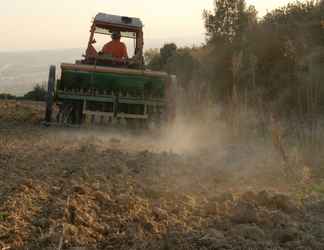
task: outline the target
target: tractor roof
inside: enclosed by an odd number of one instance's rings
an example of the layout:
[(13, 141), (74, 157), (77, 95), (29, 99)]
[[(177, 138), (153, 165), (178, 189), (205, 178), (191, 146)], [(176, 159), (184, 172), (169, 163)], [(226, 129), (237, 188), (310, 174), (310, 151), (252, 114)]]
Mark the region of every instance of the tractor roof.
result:
[(94, 21), (95, 24), (108, 25), (110, 26), (113, 25), (119, 26), (132, 28), (137, 29), (142, 29), (143, 25), (142, 21), (138, 18), (122, 16), (113, 15), (102, 13), (98, 13), (95, 18)]

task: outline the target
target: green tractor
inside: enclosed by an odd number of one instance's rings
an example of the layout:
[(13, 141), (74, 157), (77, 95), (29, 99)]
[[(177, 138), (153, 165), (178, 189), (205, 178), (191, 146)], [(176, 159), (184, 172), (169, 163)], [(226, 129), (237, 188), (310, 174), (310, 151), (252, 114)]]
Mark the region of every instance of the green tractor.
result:
[[(48, 85), (45, 122), (49, 124), (53, 123), (53, 107), (56, 106), (56, 123), (68, 125), (96, 124), (107, 125), (124, 121), (145, 124), (153, 123), (158, 124), (171, 121), (175, 115), (175, 101), (176, 77), (163, 72), (152, 71), (145, 69), (143, 53), (143, 25), (141, 19), (100, 13), (94, 18), (90, 33), (90, 37), (85, 55), (82, 60), (76, 61), (75, 64), (62, 63), (60, 72), (61, 76), (56, 81), (56, 66), (50, 66)], [(121, 36), (133, 42), (134, 46), (134, 52), (131, 58), (120, 59), (98, 52), (93, 45), (97, 42), (95, 36), (109, 36), (114, 32), (118, 32)]]

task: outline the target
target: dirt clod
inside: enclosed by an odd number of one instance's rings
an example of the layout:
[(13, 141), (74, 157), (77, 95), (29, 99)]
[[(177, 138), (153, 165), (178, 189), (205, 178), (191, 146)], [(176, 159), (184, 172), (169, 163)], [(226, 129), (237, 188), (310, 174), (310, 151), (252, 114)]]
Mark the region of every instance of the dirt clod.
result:
[(263, 230), (257, 226), (252, 224), (242, 224), (235, 227), (234, 226), (233, 233), (241, 236), (245, 238), (246, 239), (248, 239), (256, 241), (261, 241), (265, 240), (265, 234)]
[(233, 209), (231, 217), (231, 220), (235, 223), (243, 224), (248, 223), (257, 223), (258, 221), (258, 212), (256, 208), (253, 204), (247, 203), (238, 203)]
[(297, 229), (292, 227), (287, 227), (289, 228), (279, 229), (274, 232), (274, 239), (280, 243), (285, 243), (297, 240), (299, 238), (300, 234), (300, 233)]

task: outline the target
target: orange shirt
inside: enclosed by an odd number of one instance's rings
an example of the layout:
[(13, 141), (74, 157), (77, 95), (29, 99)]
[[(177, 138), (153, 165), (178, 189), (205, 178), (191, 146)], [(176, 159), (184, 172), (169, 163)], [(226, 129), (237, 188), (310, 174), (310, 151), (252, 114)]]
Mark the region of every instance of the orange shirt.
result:
[(109, 54), (113, 57), (119, 59), (123, 59), (128, 57), (127, 50), (125, 44), (117, 40), (112, 40), (112, 41), (103, 46), (102, 52), (105, 54)]

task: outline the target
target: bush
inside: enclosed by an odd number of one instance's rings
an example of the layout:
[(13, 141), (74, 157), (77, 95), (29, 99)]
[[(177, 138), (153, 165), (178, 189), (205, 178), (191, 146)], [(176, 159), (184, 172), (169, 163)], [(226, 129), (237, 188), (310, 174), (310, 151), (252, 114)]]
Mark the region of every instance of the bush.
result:
[(47, 92), (44, 86), (37, 84), (33, 89), (33, 90), (24, 95), (24, 99), (35, 101), (45, 101), (46, 99)]

